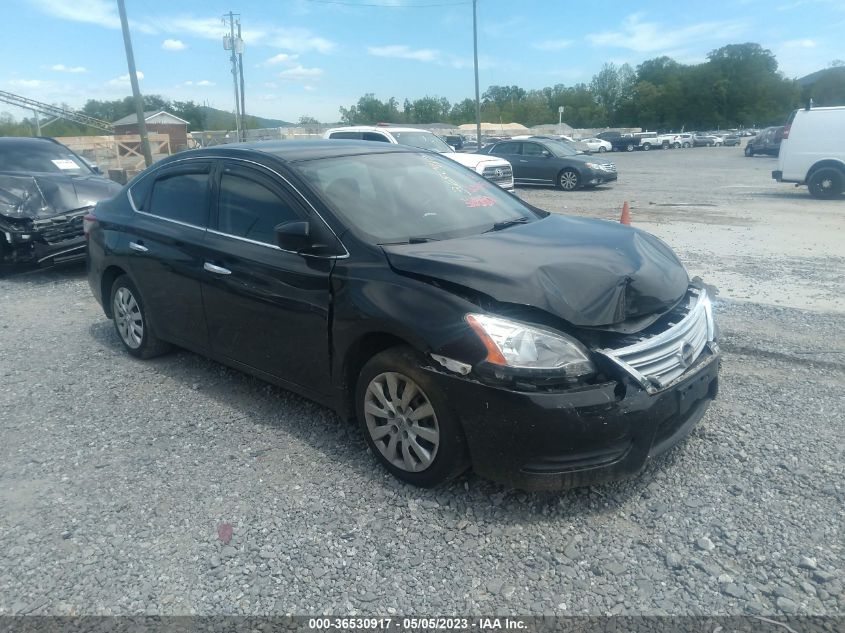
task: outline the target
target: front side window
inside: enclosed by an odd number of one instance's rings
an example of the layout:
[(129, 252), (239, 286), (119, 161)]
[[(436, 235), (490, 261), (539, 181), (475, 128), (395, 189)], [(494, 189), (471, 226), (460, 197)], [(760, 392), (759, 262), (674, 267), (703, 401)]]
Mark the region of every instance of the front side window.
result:
[(452, 148), (441, 139), (432, 133), (424, 131), (393, 131), (392, 134), (399, 144), (405, 145), (441, 153), (449, 153), (453, 152)]
[(223, 173), (220, 184), (217, 230), (222, 233), (269, 244), (276, 244), (275, 227), (280, 224), (301, 219), (292, 205), (266, 186), (253, 179), (230, 173)]
[(145, 210), (153, 215), (203, 228), (207, 226), (210, 203), (209, 176), (208, 172), (199, 173), (182, 172), (173, 174), (165, 174), (157, 178), (153, 186), (150, 201), (146, 206)]
[(382, 134), (370, 132), (364, 132), (363, 135), (363, 140), (368, 141), (389, 142), (389, 139)]
[(532, 221), (540, 216), (516, 197), (459, 164), (435, 154), (410, 152), (361, 155), (303, 161), (296, 164), (295, 168), (342, 222), (369, 242), (379, 244), (406, 242), (412, 240), (437, 240), (476, 234), (496, 228), (497, 224), (512, 221)]

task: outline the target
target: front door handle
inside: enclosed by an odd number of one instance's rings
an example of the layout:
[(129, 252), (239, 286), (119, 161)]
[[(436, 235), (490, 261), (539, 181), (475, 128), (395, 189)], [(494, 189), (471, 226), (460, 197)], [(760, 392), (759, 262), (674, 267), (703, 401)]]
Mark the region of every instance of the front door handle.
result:
[(203, 267), (206, 271), (217, 274), (224, 275), (230, 275), (231, 271), (230, 270), (213, 264), (208, 262), (205, 262)]
[(142, 244), (134, 242), (129, 242), (129, 248), (134, 251), (142, 253), (146, 253), (149, 249)]
[(530, 162), (529, 161), (524, 159), (520, 159), (519, 162), (524, 163)]

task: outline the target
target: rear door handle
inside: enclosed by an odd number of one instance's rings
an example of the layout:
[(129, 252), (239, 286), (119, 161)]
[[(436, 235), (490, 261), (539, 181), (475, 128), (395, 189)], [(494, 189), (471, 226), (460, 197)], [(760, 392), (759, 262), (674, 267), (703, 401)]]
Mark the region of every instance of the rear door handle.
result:
[(232, 274), (230, 270), (213, 264), (206, 261), (203, 266), (206, 271), (217, 274), (222, 275), (228, 275)]
[(150, 250), (141, 243), (131, 242), (129, 244), (129, 248), (134, 251), (142, 253), (146, 253)]
[(530, 162), (529, 161), (524, 159), (520, 159), (519, 162), (524, 163)]

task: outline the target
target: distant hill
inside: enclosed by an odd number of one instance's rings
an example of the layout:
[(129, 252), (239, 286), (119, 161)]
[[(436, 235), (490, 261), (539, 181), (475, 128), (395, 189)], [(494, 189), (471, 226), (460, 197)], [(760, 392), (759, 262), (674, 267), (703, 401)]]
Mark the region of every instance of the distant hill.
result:
[[(204, 124), (202, 129), (211, 130), (230, 130), (235, 128), (235, 122), (233, 113), (207, 106), (199, 106)], [(276, 119), (271, 119), (249, 115), (247, 115), (247, 124), (248, 128), (265, 128), (291, 126), (292, 123)]]
[(823, 69), (807, 75), (796, 80), (799, 85), (806, 86), (814, 84), (822, 80), (829, 81), (840, 81), (845, 82), (845, 66), (838, 66)]
[(802, 102), (807, 103), (811, 98), (816, 106), (838, 106), (845, 105), (845, 66), (834, 66), (810, 74), (796, 80), (801, 88)]

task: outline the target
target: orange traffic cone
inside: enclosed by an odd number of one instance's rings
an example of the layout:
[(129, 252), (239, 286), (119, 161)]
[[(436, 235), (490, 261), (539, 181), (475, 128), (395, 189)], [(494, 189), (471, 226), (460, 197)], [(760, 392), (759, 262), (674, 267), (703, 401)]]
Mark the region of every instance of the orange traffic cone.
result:
[(621, 224), (629, 225), (631, 224), (630, 215), (630, 209), (628, 201), (625, 201), (623, 205), (620, 221)]

